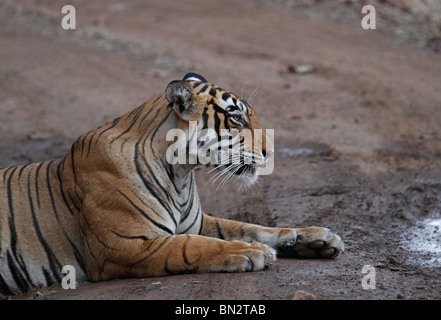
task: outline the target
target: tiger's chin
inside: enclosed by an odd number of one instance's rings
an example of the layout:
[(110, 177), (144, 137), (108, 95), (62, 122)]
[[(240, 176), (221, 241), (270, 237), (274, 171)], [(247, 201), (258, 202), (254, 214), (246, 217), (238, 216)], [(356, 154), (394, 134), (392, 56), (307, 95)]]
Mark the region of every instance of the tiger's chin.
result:
[(238, 166), (231, 166), (230, 168), (230, 172), (232, 172), (235, 179), (235, 180), (239, 182), (246, 187), (250, 187), (254, 185), (257, 181), (258, 179), (257, 169), (255, 165), (246, 164), (242, 164)]

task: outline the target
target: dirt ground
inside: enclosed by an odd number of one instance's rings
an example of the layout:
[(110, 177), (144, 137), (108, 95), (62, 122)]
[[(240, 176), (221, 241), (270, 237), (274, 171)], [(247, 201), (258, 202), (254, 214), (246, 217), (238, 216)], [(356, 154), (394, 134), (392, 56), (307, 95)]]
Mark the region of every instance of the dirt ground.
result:
[[(0, 5), (0, 167), (39, 161), (63, 156), (75, 139), (83, 133), (136, 107), (189, 71), (195, 71), (224, 88), (249, 97), (257, 90), (252, 102), (264, 127), (275, 130), (275, 169), (272, 175), (262, 177), (256, 189), (246, 191), (233, 184), (216, 191), (216, 185), (207, 184), (207, 170), (198, 170), (198, 184), (204, 211), (213, 215), (272, 226), (326, 226), (340, 235), (345, 243), (345, 252), (333, 261), (280, 259), (268, 270), (254, 273), (182, 275), (158, 278), (117, 280), (99, 283), (82, 283), (73, 291), (57, 287), (35, 293), (29, 299), (292, 299), (300, 289), (319, 299), (441, 299), (441, 135), (441, 27), (428, 18), (441, 12), (418, 10), (402, 6), (413, 1), (373, 1), (377, 14), (377, 30), (361, 29), (360, 1), (298, 1), (275, 1), (270, 5), (263, 1), (206, 0), (172, 1), (61, 0), (4, 0)], [(77, 21), (75, 30), (64, 30), (61, 26), (63, 4), (75, 5)], [(374, 266), (375, 289), (363, 289), (364, 265)], [(301, 65), (313, 65), (311, 72), (296, 72)]]

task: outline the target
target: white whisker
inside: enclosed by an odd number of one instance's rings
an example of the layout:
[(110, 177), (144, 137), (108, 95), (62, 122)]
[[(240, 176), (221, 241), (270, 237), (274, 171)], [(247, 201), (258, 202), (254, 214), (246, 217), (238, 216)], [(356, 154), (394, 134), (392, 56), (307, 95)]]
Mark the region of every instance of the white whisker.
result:
[(241, 165), (235, 165), (235, 168), (228, 173), (220, 183), (217, 188), (216, 191), (216, 192), (220, 189), (222, 189), (223, 185), (233, 176), (234, 176), (239, 169), (240, 169)]
[(229, 171), (229, 168), (227, 167), (225, 168), (224, 168), (212, 176), (207, 182), (207, 184), (211, 182), (213, 184), (223, 175)]
[(250, 80), (247, 80), (243, 86), (241, 90), (240, 97), (241, 101), (243, 98), (243, 93)]
[(248, 100), (251, 105), (252, 101), (256, 95), (257, 93), (257, 91), (259, 87), (260, 83), (258, 83), (255, 89)]

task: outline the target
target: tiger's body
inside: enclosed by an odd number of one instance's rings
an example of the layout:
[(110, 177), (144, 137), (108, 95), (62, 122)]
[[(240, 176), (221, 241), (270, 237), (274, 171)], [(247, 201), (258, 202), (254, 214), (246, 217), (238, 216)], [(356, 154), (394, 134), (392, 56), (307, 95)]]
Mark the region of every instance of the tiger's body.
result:
[[(81, 136), (72, 146), (64, 159), (0, 169), (0, 294), (20, 294), (59, 282), (65, 276), (61, 272), (63, 265), (75, 266), (77, 280), (103, 281), (116, 278), (160, 276), (187, 272), (235, 272), (261, 270), (267, 267), (275, 260), (276, 250), (289, 256), (335, 258), (344, 248), (339, 237), (325, 228), (314, 227), (300, 228), (271, 228), (212, 217), (203, 213), (196, 188), (193, 170), (197, 165), (168, 163), (165, 155), (172, 142), (165, 139), (168, 130), (178, 128), (188, 133), (190, 121), (197, 121), (199, 128), (227, 129), (262, 128), (253, 109), (234, 95), (206, 82), (202, 76), (190, 74), (181, 81), (172, 81), (164, 93), (158, 95), (132, 111), (104, 125)], [(228, 164), (218, 166), (246, 182), (253, 183), (256, 178), (256, 164), (246, 164), (233, 170)], [(262, 151), (254, 156), (259, 161), (265, 161), (273, 150), (265, 138), (253, 137), (254, 142), (261, 138)], [(255, 153), (252, 146), (243, 146), (248, 152)]]

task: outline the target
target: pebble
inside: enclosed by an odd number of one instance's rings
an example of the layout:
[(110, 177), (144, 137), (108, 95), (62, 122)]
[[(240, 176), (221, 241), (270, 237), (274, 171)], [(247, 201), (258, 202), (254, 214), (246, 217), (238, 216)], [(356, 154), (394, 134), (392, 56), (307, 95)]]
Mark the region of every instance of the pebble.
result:
[(297, 290), (292, 300), (317, 300), (317, 298), (314, 294), (301, 290)]
[(294, 67), (294, 72), (298, 74), (305, 74), (314, 72), (315, 70), (314, 66), (310, 64), (301, 64), (303, 65), (298, 65)]

